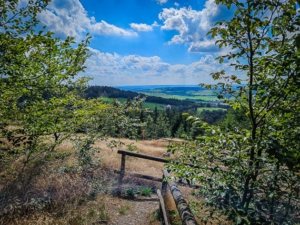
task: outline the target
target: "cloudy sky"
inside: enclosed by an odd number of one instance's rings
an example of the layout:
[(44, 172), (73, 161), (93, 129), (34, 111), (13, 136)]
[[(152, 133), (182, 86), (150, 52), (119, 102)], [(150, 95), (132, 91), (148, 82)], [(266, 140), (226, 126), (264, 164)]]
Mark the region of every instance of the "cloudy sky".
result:
[(206, 34), (216, 21), (230, 18), (233, 12), (222, 6), (216, 5), (213, 0), (92, 0), (53, 0), (46, 11), (39, 16), (42, 23), (62, 38), (73, 35), (79, 42), (88, 31), (93, 38), (89, 47), (92, 55), (86, 63), (87, 69), (83, 75), (95, 78), (89, 83), (95, 85), (108, 85), (112, 86), (127, 85), (163, 85), (167, 84), (186, 85), (196, 85), (200, 83), (213, 83), (209, 73), (223, 69), (232, 74), (236, 73), (229, 66), (229, 62), (220, 64), (213, 59), (231, 49), (220, 49), (214, 44), (216, 39), (207, 38)]

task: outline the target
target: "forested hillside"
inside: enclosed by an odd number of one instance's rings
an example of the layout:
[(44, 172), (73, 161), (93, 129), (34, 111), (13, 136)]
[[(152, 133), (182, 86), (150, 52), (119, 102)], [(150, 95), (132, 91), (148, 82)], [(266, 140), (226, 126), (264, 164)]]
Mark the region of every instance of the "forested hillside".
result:
[[(85, 93), (85, 98), (89, 99), (90, 98), (106, 97), (113, 98), (129, 98), (133, 100), (135, 97), (140, 96), (141, 98), (146, 97), (146, 95), (144, 94), (139, 93), (131, 91), (127, 91), (107, 86), (88, 86), (84, 93)], [(148, 96), (147, 97), (145, 101), (147, 102), (151, 102), (156, 103), (169, 105), (187, 107), (199, 106), (203, 106), (206, 104), (192, 102), (192, 101), (179, 100), (175, 99), (158, 97), (152, 96)]]

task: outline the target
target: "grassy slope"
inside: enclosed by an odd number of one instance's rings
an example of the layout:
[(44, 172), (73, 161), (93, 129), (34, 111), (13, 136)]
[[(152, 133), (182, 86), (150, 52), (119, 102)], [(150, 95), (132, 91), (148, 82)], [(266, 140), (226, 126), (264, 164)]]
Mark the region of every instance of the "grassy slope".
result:
[[(149, 108), (150, 110), (154, 110), (156, 106), (158, 109), (162, 109), (160, 108), (165, 107), (165, 104), (161, 104), (149, 102), (143, 102), (143, 104), (142, 104), (144, 108)], [(113, 102), (113, 98), (102, 97), (100, 98), (104, 101), (103, 102), (111, 103)], [(125, 98), (117, 98), (119, 102), (124, 103), (127, 99)]]
[(143, 92), (143, 93), (154, 96), (166, 98), (172, 98), (182, 100), (187, 100), (185, 99), (200, 101), (198, 100), (213, 101), (218, 100), (218, 99), (215, 93), (214, 95), (214, 90), (208, 90), (194, 91), (190, 91), (186, 92), (186, 95), (182, 94), (176, 94), (176, 92), (172, 91), (166, 91), (163, 89), (156, 89), (148, 92)]
[[(57, 170), (61, 167), (62, 161), (70, 166), (77, 162), (72, 154), (71, 156), (52, 163), (48, 169), (49, 172), (37, 177), (36, 181), (31, 188), (37, 196), (48, 196), (44, 193), (51, 195), (55, 204), (49, 206), (49, 213), (47, 207), (42, 210), (34, 210), (27, 212), (26, 216), (14, 217), (14, 224), (45, 224), (49, 225), (54, 224), (97, 224), (102, 222), (106, 224), (144, 224), (159, 225), (158, 221), (151, 216), (156, 210), (158, 206), (158, 202), (155, 191), (161, 188), (161, 182), (157, 182), (126, 176), (122, 184), (122, 199), (113, 195), (118, 185), (119, 175), (113, 172), (114, 169), (119, 170), (121, 159), (121, 155), (116, 150), (112, 151), (108, 146), (109, 141), (121, 141), (125, 144), (118, 147), (120, 149), (129, 150), (129, 146), (136, 145), (137, 152), (157, 157), (162, 157), (163, 153), (167, 151), (168, 141), (164, 139), (156, 140), (135, 141), (127, 139), (110, 139), (107, 141), (97, 141), (94, 146), (102, 150), (95, 155), (102, 158), (100, 167), (96, 168), (90, 173), (91, 177), (83, 175), (84, 173), (73, 171)], [(126, 156), (126, 175), (133, 173), (137, 173), (162, 178), (163, 163), (137, 158)], [(128, 198), (125, 190), (140, 190), (143, 188), (152, 188), (151, 201), (148, 202), (149, 197), (138, 196), (137, 200)], [(192, 189), (180, 186), (180, 189), (188, 202), (202, 203), (204, 198), (192, 196)], [(74, 153), (73, 146), (70, 142), (66, 141), (59, 147), (59, 152), (69, 152)], [(176, 211), (176, 206), (168, 193), (165, 204), (168, 211)], [(200, 225), (200, 218), (210, 215), (206, 211), (197, 207), (193, 209)], [(219, 223), (213, 221), (209, 224), (215, 225)], [(231, 224), (222, 220), (223, 225)], [(169, 156), (173, 159), (177, 154)], [(179, 139), (172, 139), (178, 141), (183, 141)], [(1, 223), (0, 217), (0, 224), (9, 224), (7, 223)], [(126, 210), (121, 212), (121, 208)]]
[(197, 112), (200, 113), (204, 110), (212, 111), (217, 110), (226, 110), (228, 109), (220, 108), (206, 107), (202, 107), (204, 108), (197, 108)]

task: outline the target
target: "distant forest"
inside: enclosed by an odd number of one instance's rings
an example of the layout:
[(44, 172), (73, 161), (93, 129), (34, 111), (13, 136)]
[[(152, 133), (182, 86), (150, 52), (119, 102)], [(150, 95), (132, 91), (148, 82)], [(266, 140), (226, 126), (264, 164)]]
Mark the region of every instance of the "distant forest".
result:
[(209, 107), (226, 108), (226, 109), (230, 108), (228, 105), (220, 104), (220, 102), (211, 104), (210, 101), (208, 101), (202, 100), (201, 102), (197, 102), (186, 100), (181, 100), (173, 98), (165, 98), (156, 96), (146, 95), (145, 94), (132, 91), (128, 90), (122, 90), (117, 88), (106, 86), (100, 86), (94, 85), (96, 86), (88, 86), (84, 93), (84, 97), (87, 99), (100, 98), (98, 97), (117, 98), (125, 98), (133, 100), (134, 98), (138, 96), (141, 98), (147, 97), (146, 98), (145, 102), (160, 104), (171, 105), (174, 109), (174, 107), (178, 109), (179, 111), (183, 111), (188, 110), (194, 108), (195, 112), (198, 108), (205, 107)]
[(195, 106), (196, 107), (205, 107), (203, 106), (207, 103), (196, 103), (192, 101), (180, 100), (172, 98), (165, 98), (153, 96), (148, 96), (144, 94), (131, 91), (127, 91), (107, 86), (90, 86), (86, 89), (85, 94), (85, 98), (89, 99), (90, 98), (106, 97), (111, 98), (128, 98), (133, 99), (138, 96), (142, 97), (147, 97), (145, 101), (146, 102), (150, 102), (154, 103), (170, 105), (180, 107), (178, 106), (185, 107), (191, 107)]

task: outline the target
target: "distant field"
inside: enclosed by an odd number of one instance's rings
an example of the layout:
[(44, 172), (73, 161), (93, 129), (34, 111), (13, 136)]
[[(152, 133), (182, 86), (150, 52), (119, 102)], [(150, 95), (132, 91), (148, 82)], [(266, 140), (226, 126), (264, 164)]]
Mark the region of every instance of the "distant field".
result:
[[(143, 102), (142, 104), (144, 108), (149, 108), (150, 110), (154, 110), (156, 106), (158, 110), (159, 110), (166, 106), (167, 105), (155, 103), (149, 102)], [(113, 102), (113, 98), (101, 97), (102, 101), (107, 103), (111, 103)], [(117, 100), (121, 103), (123, 103), (127, 101), (127, 99), (125, 98), (117, 98)]]
[(168, 98), (172, 98), (181, 100), (200, 101), (198, 100), (213, 101), (218, 100), (217, 96), (214, 92), (216, 91), (214, 90), (208, 90), (204, 89), (204, 90), (199, 88), (197, 89), (193, 88), (187, 89), (189, 88), (181, 89), (177, 87), (178, 88), (159, 88), (148, 90), (142, 90), (141, 92), (145, 94), (159, 97)]
[(167, 105), (155, 103), (149, 102), (145, 102), (142, 104), (144, 108), (149, 108), (150, 110), (154, 110), (155, 108), (156, 106), (158, 110), (159, 110), (165, 107)]
[(220, 108), (206, 107), (200, 107), (202, 108), (197, 108), (197, 113), (200, 113), (204, 110), (213, 111), (218, 110), (222, 110), (226, 111), (228, 109)]
[(196, 95), (192, 96), (182, 95), (171, 95), (163, 93), (150, 93), (142, 92), (145, 94), (153, 96), (167, 98), (171, 98), (181, 100), (199, 101), (202, 100), (207, 101), (211, 101), (220, 100), (216, 97), (218, 96), (210, 95)]

